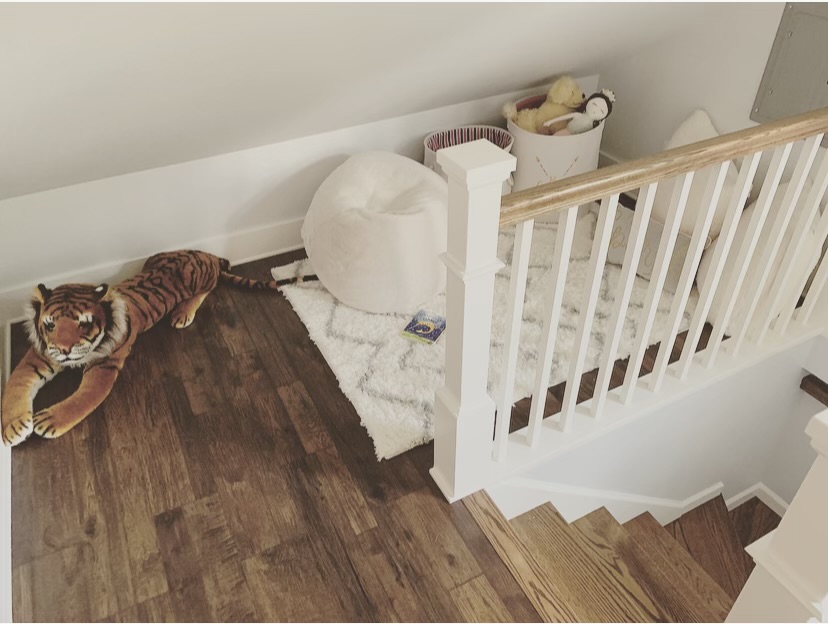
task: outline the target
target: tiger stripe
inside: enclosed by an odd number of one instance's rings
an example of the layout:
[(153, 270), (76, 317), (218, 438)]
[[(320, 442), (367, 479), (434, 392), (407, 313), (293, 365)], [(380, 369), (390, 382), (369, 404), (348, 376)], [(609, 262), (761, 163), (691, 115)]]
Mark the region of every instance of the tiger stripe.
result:
[[(51, 290), (40, 284), (34, 291), (27, 324), (32, 347), (11, 375), (3, 396), (0, 432), (5, 445), (19, 444), (33, 433), (51, 438), (63, 435), (97, 408), (109, 394), (138, 336), (168, 316), (173, 327), (184, 328), (190, 324), (203, 300), (221, 283), (253, 290), (275, 290), (286, 284), (317, 279), (313, 276), (276, 281), (257, 281), (231, 273), (229, 261), (201, 251), (183, 250), (154, 255), (146, 261), (141, 272), (111, 288), (105, 285), (67, 284)], [(33, 399), (42, 386), (63, 370), (70, 367), (83, 367), (84, 375), (78, 391), (63, 401), (33, 415)]]

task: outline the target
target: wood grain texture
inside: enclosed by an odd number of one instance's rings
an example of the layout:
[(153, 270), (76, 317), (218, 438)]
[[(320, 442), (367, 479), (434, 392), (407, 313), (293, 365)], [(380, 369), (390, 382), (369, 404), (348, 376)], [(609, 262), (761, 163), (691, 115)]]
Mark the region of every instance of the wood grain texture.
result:
[(734, 601), (693, 558), (649, 513), (645, 513), (624, 524), (624, 529), (639, 551), (647, 554), (654, 568), (650, 570), (650, 574), (659, 574), (666, 579), (668, 583), (675, 583), (681, 592), (689, 597), (696, 597), (698, 607), (711, 611), (711, 617), (702, 621), (723, 621), (732, 606)]
[[(13, 450), (13, 594), (15, 619), (29, 621), (320, 621), (461, 621), (472, 617), (484, 620), (539, 621), (539, 615), (465, 508), (447, 504), (429, 478), (433, 449), (431, 445), (380, 463), (356, 413), (289, 303), (279, 294), (221, 288), (205, 301), (193, 326), (180, 332), (162, 323), (140, 338), (109, 400), (68, 435), (52, 441), (32, 439)], [(56, 402), (76, 389), (79, 377), (70, 373), (57, 378), (37, 399), (40, 405)], [(240, 274), (262, 279), (273, 266), (303, 257), (299, 252), (236, 268)], [(13, 327), (13, 363), (27, 346), (21, 326)]]
[[(434, 445), (426, 445), (380, 463), (354, 409), (295, 313), (279, 294), (220, 289), (205, 301), (193, 326), (181, 332), (162, 324), (141, 337), (112, 395), (102, 407), (70, 433), (54, 441), (31, 440), (13, 450), (13, 609), (16, 620), (171, 621), (345, 620), (359, 621), (572, 621), (591, 617), (633, 619), (678, 619), (681, 605), (664, 588), (694, 589), (682, 580), (653, 581), (653, 575), (670, 573), (672, 560), (641, 553), (648, 548), (595, 530), (590, 534), (553, 522), (556, 537), (545, 554), (524, 543), (483, 493), (456, 505), (447, 504), (429, 475)], [(76, 389), (80, 377), (67, 373), (48, 386), (37, 400), (45, 406)], [(295, 253), (237, 268), (239, 273), (262, 279), (271, 266), (302, 257)], [(571, 579), (550, 576), (562, 555), (587, 564)], [(21, 327), (15, 326), (12, 347), (15, 362), (27, 345)], [(564, 386), (549, 388), (547, 410), (559, 411)], [(579, 401), (590, 397), (596, 371), (582, 376)], [(621, 383), (626, 362), (616, 361), (612, 384)], [(641, 374), (654, 362), (658, 346), (649, 349)], [(584, 571), (605, 577), (596, 586), (588, 582)], [(679, 336), (673, 354), (676, 358), (683, 343)], [(678, 575), (689, 575), (679, 563)], [(684, 557), (693, 559), (673, 541)]]
[(449, 591), (464, 620), (468, 622), (512, 622), (511, 616), (500, 598), (491, 586), (485, 576), (480, 575)]
[[(627, 570), (655, 604), (659, 605), (667, 620), (677, 622), (698, 621), (696, 622), (722, 621), (727, 613), (725, 606), (719, 601), (706, 599), (705, 595), (700, 595), (679, 570), (674, 567), (657, 540), (648, 538), (645, 542), (637, 542), (629, 531), (615, 520), (604, 507), (573, 523), (573, 527), (586, 539), (594, 543), (606, 543), (625, 565)], [(700, 568), (697, 573), (705, 574)]]
[(824, 405), (828, 406), (828, 384), (812, 374), (804, 377), (799, 387)]
[(500, 226), (519, 223), (549, 213), (563, 210), (607, 197), (614, 194), (637, 189), (650, 183), (664, 180), (728, 160), (735, 159), (787, 143), (828, 131), (828, 108), (825, 108), (728, 134), (708, 140), (575, 176), (505, 196), (501, 204)]
[(578, 615), (569, 603), (560, 588), (549, 575), (543, 565), (535, 556), (543, 554), (538, 551), (538, 544), (528, 542), (516, 533), (512, 524), (505, 519), (485, 492), (478, 492), (466, 498), (463, 502), (527, 595), (544, 621), (578, 621)]
[(724, 500), (721, 496), (717, 497), (690, 511), (665, 527), (729, 596), (735, 600), (747, 580), (749, 573), (747, 558), (735, 529), (730, 521)]
[(636, 581), (626, 564), (614, 551), (609, 543), (596, 533), (585, 534), (571, 528), (550, 504), (546, 504), (513, 519), (511, 523), (517, 536), (523, 543), (532, 545), (534, 555), (544, 569), (547, 579), (552, 580), (566, 604), (577, 616), (577, 621), (612, 621), (616, 622), (665, 621), (667, 614)]
[[(728, 516), (739, 538), (740, 544), (744, 548), (776, 529), (781, 521), (781, 517), (757, 497), (755, 497), (728, 511)], [(754, 565), (751, 558), (750, 569)]]

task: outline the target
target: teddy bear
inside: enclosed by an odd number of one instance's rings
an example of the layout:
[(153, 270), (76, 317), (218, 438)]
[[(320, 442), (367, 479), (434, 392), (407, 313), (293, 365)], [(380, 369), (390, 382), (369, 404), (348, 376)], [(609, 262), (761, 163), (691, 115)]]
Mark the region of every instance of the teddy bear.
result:
[(526, 108), (518, 111), (515, 102), (507, 103), (503, 109), (503, 115), (523, 129), (530, 132), (542, 134), (551, 134), (567, 125), (565, 121), (560, 127), (554, 126), (544, 126), (545, 122), (570, 113), (581, 105), (585, 97), (576, 80), (570, 76), (566, 75), (559, 78), (550, 86), (545, 103), (537, 108)]

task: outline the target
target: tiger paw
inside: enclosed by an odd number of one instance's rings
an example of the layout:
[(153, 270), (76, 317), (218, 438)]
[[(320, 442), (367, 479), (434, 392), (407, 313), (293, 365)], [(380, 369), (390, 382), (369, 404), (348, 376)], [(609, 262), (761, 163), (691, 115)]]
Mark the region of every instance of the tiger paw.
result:
[(63, 432), (58, 416), (52, 409), (47, 408), (34, 415), (33, 422), (33, 429), (34, 433), (43, 438), (58, 438)]
[(173, 328), (179, 329), (183, 329), (190, 326), (194, 322), (195, 315), (189, 315), (181, 314), (183, 315), (173, 314), (170, 319), (171, 324)]
[(4, 444), (8, 446), (14, 446), (26, 440), (33, 433), (33, 416), (31, 410), (22, 415), (12, 419), (8, 423), (3, 425), (2, 430), (2, 439)]

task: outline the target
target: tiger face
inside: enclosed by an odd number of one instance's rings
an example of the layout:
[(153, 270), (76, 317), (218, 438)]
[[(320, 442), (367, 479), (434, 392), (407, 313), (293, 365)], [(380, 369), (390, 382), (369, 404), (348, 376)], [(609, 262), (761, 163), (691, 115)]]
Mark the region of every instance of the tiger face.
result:
[(29, 309), (27, 326), (31, 342), (40, 353), (61, 366), (70, 367), (84, 366), (94, 360), (109, 355), (113, 342), (118, 336), (123, 307), (119, 298), (111, 296), (109, 287), (105, 284), (99, 286), (72, 284), (61, 286), (51, 290), (40, 284), (34, 291)]

